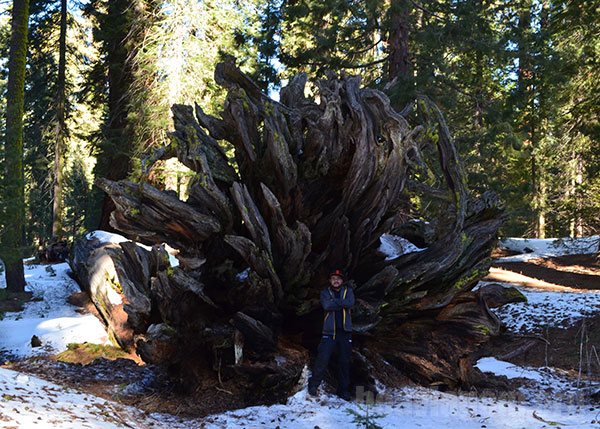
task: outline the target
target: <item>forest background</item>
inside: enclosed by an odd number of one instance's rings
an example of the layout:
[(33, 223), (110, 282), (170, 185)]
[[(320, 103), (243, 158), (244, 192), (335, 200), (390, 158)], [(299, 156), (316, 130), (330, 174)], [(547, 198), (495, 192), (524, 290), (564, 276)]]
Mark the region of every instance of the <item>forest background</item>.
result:
[[(600, 80), (597, 73), (600, 55), (600, 1), (389, 0), (385, 1), (319, 0), (205, 0), (116, 0), (66, 1), (16, 0), (2, 3), (0, 18), (0, 82), (2, 126), (0, 140), (1, 226), (2, 258), (30, 255), (57, 239), (71, 242), (90, 229), (109, 229), (110, 202), (93, 184), (94, 178), (147, 180), (159, 189), (171, 189), (184, 199), (191, 172), (176, 161), (161, 162), (148, 171), (143, 156), (166, 144), (172, 127), (170, 105), (199, 103), (208, 113), (217, 114), (226, 94), (213, 80), (214, 66), (225, 57), (231, 57), (273, 97), (296, 72), (308, 73), (312, 93), (319, 93), (313, 82), (331, 72), (361, 75), (363, 85), (387, 91), (398, 112), (410, 105), (419, 93), (430, 97), (444, 112), (467, 172), (470, 189), (477, 194), (492, 188), (505, 203), (509, 214), (501, 235), (535, 237), (591, 235), (600, 232)], [(27, 50), (12, 49), (26, 56), (23, 100), (8, 95), (9, 51), (19, 33), (11, 25), (11, 10), (28, 8)], [(19, 101), (23, 103), (23, 146), (14, 146), (5, 126), (7, 113)]]

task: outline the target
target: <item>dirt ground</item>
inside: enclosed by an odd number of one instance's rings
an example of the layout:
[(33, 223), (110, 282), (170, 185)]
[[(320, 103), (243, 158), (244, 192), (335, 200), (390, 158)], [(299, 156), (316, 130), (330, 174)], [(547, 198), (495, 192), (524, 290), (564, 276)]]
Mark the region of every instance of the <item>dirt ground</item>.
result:
[(555, 328), (549, 328), (540, 335), (525, 336), (510, 334), (505, 334), (495, 338), (480, 352), (482, 356), (493, 356), (501, 360), (507, 361), (520, 366), (539, 367), (547, 366), (562, 369), (574, 380), (600, 380), (600, 314), (594, 317), (582, 320), (567, 329)]
[[(211, 414), (253, 405), (252, 401), (242, 401), (238, 395), (232, 395), (225, 389), (216, 384), (195, 392), (182, 392), (163, 369), (150, 365), (140, 364), (129, 358), (121, 358), (114, 360), (100, 357), (88, 364), (82, 364), (58, 361), (55, 357), (36, 357), (14, 362), (5, 362), (3, 367), (21, 372), (35, 375), (45, 380), (66, 386), (126, 405), (135, 406), (147, 413), (160, 412), (182, 417), (201, 417)], [(222, 387), (232, 388), (226, 385)]]
[[(574, 378), (600, 380), (600, 314), (583, 320), (566, 329), (556, 328), (548, 328), (542, 335), (527, 337), (506, 334), (493, 340), (482, 353), (519, 365), (536, 367), (549, 366), (564, 370)], [(595, 254), (571, 255), (541, 259), (534, 259), (527, 262), (518, 262), (494, 263), (486, 281), (507, 281), (531, 287), (545, 289), (600, 290), (600, 261), (596, 253)]]

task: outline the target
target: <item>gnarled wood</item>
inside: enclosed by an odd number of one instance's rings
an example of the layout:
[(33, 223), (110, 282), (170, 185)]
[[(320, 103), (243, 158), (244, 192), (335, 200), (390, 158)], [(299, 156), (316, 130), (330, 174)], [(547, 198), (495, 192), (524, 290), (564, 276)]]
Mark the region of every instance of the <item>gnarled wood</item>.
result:
[[(168, 365), (183, 379), (201, 384), (207, 370), (214, 370), (224, 384), (235, 378), (249, 391), (260, 386), (264, 400), (282, 399), (300, 375), (311, 338), (318, 340), (322, 313), (318, 298), (331, 267), (346, 269), (353, 280), (357, 302), (353, 315), (359, 383), (374, 384), (369, 372), (388, 362), (415, 381), (464, 387), (478, 382), (482, 376), (471, 365), (470, 353), (500, 330), (500, 322), (489, 309), (484, 294), (471, 291), (490, 266), (490, 251), (503, 218), (502, 206), (491, 192), (477, 197), (469, 193), (457, 152), (442, 114), (428, 98), (421, 98), (402, 114), (396, 112), (383, 92), (361, 87), (359, 77), (331, 75), (318, 83), (318, 100), (305, 97), (306, 76), (297, 76), (281, 91), (279, 103), (270, 99), (230, 61), (218, 65), (214, 78), (229, 91), (219, 118), (205, 114), (200, 107), (173, 106), (175, 126), (171, 146), (154, 154), (151, 160), (175, 156), (196, 173), (185, 202), (142, 183), (99, 181), (98, 185), (112, 197), (118, 209), (112, 214), (112, 225), (135, 239), (150, 244), (166, 242), (180, 251), (181, 267), (156, 270), (148, 288), (137, 287), (149, 296), (151, 324), (135, 338), (141, 356), (149, 362)], [(392, 233), (423, 248), (390, 256), (379, 252), (380, 236)], [(226, 141), (235, 148), (235, 161), (228, 160), (217, 141)], [(193, 363), (188, 356), (200, 356)]]

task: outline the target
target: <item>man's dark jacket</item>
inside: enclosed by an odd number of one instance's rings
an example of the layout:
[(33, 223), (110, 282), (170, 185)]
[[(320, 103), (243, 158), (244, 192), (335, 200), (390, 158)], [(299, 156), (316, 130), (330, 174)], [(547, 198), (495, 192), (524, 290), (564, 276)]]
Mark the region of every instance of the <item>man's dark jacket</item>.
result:
[[(329, 287), (322, 291), (320, 295), (320, 301), (325, 313), (323, 325), (323, 335), (331, 335), (335, 338), (337, 332), (341, 329), (347, 332), (352, 332), (351, 309), (354, 306), (355, 300), (353, 289), (344, 284), (340, 288), (339, 298), (336, 298), (333, 290)], [(343, 327), (336, 326), (335, 310), (342, 310)]]

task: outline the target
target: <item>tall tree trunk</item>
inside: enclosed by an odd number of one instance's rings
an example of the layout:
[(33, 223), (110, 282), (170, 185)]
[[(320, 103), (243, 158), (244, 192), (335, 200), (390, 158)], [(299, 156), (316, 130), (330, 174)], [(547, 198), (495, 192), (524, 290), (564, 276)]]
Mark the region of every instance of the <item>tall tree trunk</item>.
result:
[[(484, 98), (484, 80), (483, 73), (485, 65), (484, 62), (484, 58), (481, 47), (478, 47), (475, 52), (476, 75), (475, 79), (474, 98), (474, 127), (480, 130), (483, 126), (483, 106), (482, 106)], [(482, 23), (485, 11), (484, 9), (483, 2), (480, 0), (475, 2), (476, 8), (477, 6), (475, 21), (476, 28), (478, 33), (483, 33), (484, 29)]]
[(3, 197), (5, 206), (4, 229), (2, 236), (1, 256), (5, 264), (7, 285), (8, 291), (23, 292), (25, 283), (22, 259), (22, 252), (24, 233), (24, 186), (23, 163), (23, 129), (25, 69), (27, 52), (29, 0), (14, 0), (13, 5), (8, 70), (6, 121), (5, 163), (5, 180), (3, 192)]
[[(545, 238), (545, 214), (542, 208), (543, 191), (542, 174), (540, 174), (540, 167), (537, 162), (535, 150), (532, 150), (531, 153), (530, 163), (531, 167), (531, 178), (533, 198), (533, 206), (534, 210), (533, 215), (534, 233), (536, 238)], [(530, 134), (533, 138), (534, 135), (532, 126), (532, 133)], [(532, 140), (532, 145), (535, 149), (535, 145)]]
[(389, 54), (388, 65), (388, 73), (390, 81), (397, 77), (408, 79), (411, 77), (412, 70), (409, 49), (409, 39), (408, 6), (404, 0), (392, 0), (389, 11), (389, 19), (390, 25), (388, 43)]
[(56, 99), (56, 134), (55, 151), (54, 172), (53, 213), (52, 236), (55, 240), (61, 239), (63, 234), (63, 201), (62, 197), (63, 179), (63, 160), (67, 130), (66, 123), (66, 44), (67, 22), (67, 0), (61, 0), (59, 50), (59, 58), (58, 79)]
[(572, 169), (571, 174), (569, 197), (574, 202), (574, 209), (571, 217), (570, 226), (570, 233), (571, 237), (580, 237), (584, 235), (582, 216), (581, 218), (582, 203), (579, 189), (583, 183), (584, 173), (584, 164), (582, 155), (577, 151), (573, 151), (572, 155), (571, 164)]
[[(132, 140), (127, 118), (128, 114), (128, 99), (127, 95), (131, 87), (133, 76), (128, 60), (130, 56), (129, 47), (133, 44), (128, 38), (132, 26), (131, 21), (131, 12), (133, 5), (132, 0), (116, 0), (108, 2), (108, 11), (101, 21), (104, 49), (107, 55), (106, 59), (107, 63), (109, 92), (108, 103), (108, 117), (106, 128), (97, 163), (94, 169), (94, 176), (107, 178), (111, 180), (120, 180), (126, 178), (130, 170)], [(111, 199), (103, 192), (96, 188), (92, 191), (92, 203), (86, 217), (86, 226), (91, 229), (113, 230), (109, 223), (109, 216), (115, 207)]]
[[(392, 104), (396, 107), (401, 108), (414, 96), (414, 83), (413, 70), (410, 57), (409, 38), (410, 31), (409, 24), (410, 9), (407, 0), (392, 0), (387, 13), (388, 29), (388, 33), (387, 46), (389, 54), (387, 63), (388, 69), (388, 78), (390, 82), (396, 82), (396, 88), (391, 95)], [(402, 94), (399, 98), (398, 94)]]
[[(433, 70), (426, 52), (420, 52), (415, 55), (414, 73), (415, 77), (415, 86), (421, 90), (428, 90), (431, 78), (433, 75)], [(421, 32), (426, 30), (429, 24), (427, 14), (420, 9), (416, 11), (416, 22), (418, 22), (418, 27), (417, 31)]]

